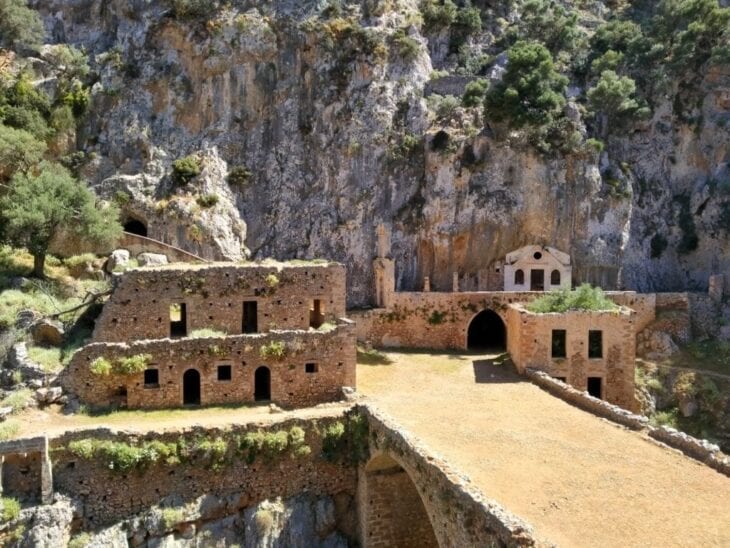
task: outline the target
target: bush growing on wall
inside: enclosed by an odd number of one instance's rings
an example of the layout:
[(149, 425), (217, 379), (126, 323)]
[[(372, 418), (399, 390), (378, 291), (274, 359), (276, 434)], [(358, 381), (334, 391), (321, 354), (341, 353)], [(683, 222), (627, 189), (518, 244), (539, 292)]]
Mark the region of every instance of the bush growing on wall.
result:
[(606, 297), (602, 289), (597, 287), (593, 287), (589, 284), (583, 284), (575, 290), (566, 290), (553, 291), (545, 294), (527, 305), (526, 309), (535, 313), (549, 313), (554, 312), (561, 313), (569, 311), (610, 311), (617, 310), (618, 306)]

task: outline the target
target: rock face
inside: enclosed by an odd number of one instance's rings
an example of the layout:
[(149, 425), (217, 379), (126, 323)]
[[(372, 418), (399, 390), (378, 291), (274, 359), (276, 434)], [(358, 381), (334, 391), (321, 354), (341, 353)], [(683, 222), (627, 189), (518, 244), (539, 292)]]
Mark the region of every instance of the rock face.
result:
[[(179, 500), (176, 506), (151, 509), (147, 514), (86, 535), (84, 545), (90, 548), (140, 546), (174, 548), (193, 548), (199, 546), (229, 546), (236, 545), (247, 548), (346, 548), (353, 544), (356, 534), (354, 508), (351, 500), (340, 501), (327, 496), (319, 497), (309, 494), (303, 494), (286, 500), (279, 499), (261, 502), (238, 513), (227, 515), (226, 501), (205, 497), (184, 506)], [(48, 548), (67, 545), (70, 533), (71, 520), (76, 510), (70, 501), (64, 499), (50, 506), (40, 506), (25, 512), (21, 519), (27, 525), (21, 545)]]
[[(718, 124), (727, 118), (730, 75), (722, 67), (705, 75), (696, 129), (676, 114), (669, 102), (655, 106), (653, 118), (635, 132), (611, 137), (604, 152), (545, 157), (508, 136), (497, 139), (476, 112), (457, 108), (450, 120), (436, 121), (423, 94), (433, 69), (443, 62), (446, 46), (434, 38), (430, 44), (408, 20), (418, 11), (419, 0), (399, 1), (397, 10), (373, 14), (372, 2), (348, 3), (347, 11), (358, 24), (350, 34), (339, 34), (334, 22), (321, 14), (321, 2), (278, 0), (212, 10), (205, 21), (176, 18), (166, 2), (35, 0), (54, 39), (85, 47), (100, 78), (79, 143), (93, 157), (82, 171), (102, 196), (126, 193), (125, 215), (145, 222), (151, 236), (211, 259), (273, 256), (280, 259), (323, 256), (347, 263), (350, 306), (371, 304), (375, 227), (385, 223), (392, 235), (392, 256), (397, 260), (399, 289), (422, 287), (427, 276), (434, 290), (450, 290), (454, 271), (468, 281), (513, 250), (530, 243), (552, 245), (572, 255), (575, 280), (642, 290), (705, 289), (709, 273), (730, 269), (730, 238), (722, 220), (727, 218), (727, 201), (715, 182), (728, 178), (727, 153), (730, 137)], [(199, 159), (201, 174), (181, 188), (170, 178), (172, 161), (193, 153)], [(393, 48), (393, 31), (401, 26), (420, 47), (408, 61)], [(489, 76), (498, 81), (507, 61), (501, 56)], [(581, 113), (570, 102), (568, 115), (578, 121)], [(417, 142), (406, 145), (406, 135), (417, 135)], [(200, 198), (217, 195), (215, 206)]]

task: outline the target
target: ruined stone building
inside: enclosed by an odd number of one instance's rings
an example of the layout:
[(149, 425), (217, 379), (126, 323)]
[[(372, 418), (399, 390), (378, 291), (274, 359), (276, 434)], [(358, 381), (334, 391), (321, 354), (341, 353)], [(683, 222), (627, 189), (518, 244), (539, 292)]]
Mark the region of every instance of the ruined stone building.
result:
[(608, 292), (607, 296), (620, 306), (619, 312), (588, 312), (572, 311), (564, 313), (534, 314), (520, 306), (540, 296), (545, 291), (571, 287), (571, 270), (570, 256), (551, 247), (530, 245), (508, 254), (503, 264), (505, 291), (462, 291), (455, 275), (453, 292), (432, 292), (426, 282), (424, 291), (396, 291), (394, 262), (388, 256), (387, 235), (379, 234), (378, 257), (374, 260), (376, 309), (350, 312), (355, 321), (358, 338), (378, 346), (470, 350), (485, 350), (508, 352), (518, 371), (523, 372), (528, 368), (539, 369), (597, 397), (630, 409), (635, 409), (634, 382), (636, 335), (654, 320), (656, 312), (655, 295), (641, 295), (634, 292)]
[(77, 352), (62, 376), (65, 387), (90, 406), (118, 405), (133, 408), (149, 408), (270, 401), (286, 407), (305, 406), (338, 399), (344, 386), (355, 387), (355, 343), (353, 323), (345, 318), (345, 268), (337, 263), (299, 261), (291, 263), (172, 265), (135, 269), (115, 277), (113, 292), (96, 323), (92, 342)]

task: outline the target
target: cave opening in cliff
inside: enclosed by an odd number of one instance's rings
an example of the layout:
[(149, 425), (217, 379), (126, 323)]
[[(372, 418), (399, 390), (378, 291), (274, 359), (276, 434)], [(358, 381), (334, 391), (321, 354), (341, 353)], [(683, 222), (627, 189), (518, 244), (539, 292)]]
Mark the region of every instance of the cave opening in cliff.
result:
[(500, 316), (493, 310), (487, 309), (477, 314), (472, 320), (468, 328), (467, 345), (467, 349), (482, 351), (487, 350), (491, 351), (504, 352), (506, 349), (506, 328), (504, 323)]
[(149, 236), (148, 235), (147, 226), (141, 221), (137, 219), (128, 219), (123, 226), (123, 229), (125, 232), (145, 237)]

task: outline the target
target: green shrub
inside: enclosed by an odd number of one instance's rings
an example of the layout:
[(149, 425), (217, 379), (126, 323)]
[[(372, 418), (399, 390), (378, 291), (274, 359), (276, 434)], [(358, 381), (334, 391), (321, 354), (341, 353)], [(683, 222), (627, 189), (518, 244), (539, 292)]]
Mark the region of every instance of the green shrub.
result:
[(0, 501), (2, 504), (2, 519), (4, 522), (8, 522), (16, 520), (19, 516), (21, 507), (19, 502), (17, 499), (9, 497), (1, 497)]
[(219, 200), (219, 196), (214, 194), (206, 194), (197, 197), (196, 202), (200, 207), (205, 208), (211, 208), (218, 204)]
[(280, 282), (279, 278), (276, 274), (270, 273), (272, 274), (267, 275), (265, 279), (266, 284), (269, 289), (274, 289), (279, 286)]
[(72, 537), (68, 543), (67, 548), (86, 548), (90, 544), (92, 540), (92, 536), (88, 533), (80, 533)]
[(366, 417), (357, 413), (351, 413), (346, 417), (345, 422), (337, 421), (327, 426), (322, 433), (322, 454), (325, 459), (331, 462), (340, 461), (356, 464), (365, 460), (369, 451), (369, 442), (368, 438), (369, 426)]
[(421, 45), (419, 41), (407, 35), (404, 29), (397, 29), (393, 36), (393, 39), (397, 49), (398, 55), (408, 62), (414, 60), (421, 49)]
[(335, 461), (344, 443), (345, 435), (345, 426), (342, 422), (338, 421), (327, 426), (324, 430), (322, 440), (322, 447), (323, 455), (328, 461)]
[(608, 118), (609, 122), (615, 125), (634, 115), (640, 107), (634, 95), (636, 90), (634, 79), (624, 76), (620, 76), (611, 70), (605, 70), (596, 84), (587, 91), (588, 101), (594, 111), (604, 113)]
[(578, 25), (578, 13), (565, 7), (560, 3), (547, 0), (528, 0), (524, 3), (519, 23), (519, 30), (516, 36), (521, 39), (533, 40), (541, 43), (555, 55), (562, 51), (572, 52), (580, 42), (583, 34)]
[(202, 169), (199, 159), (194, 155), (190, 155), (172, 162), (172, 178), (175, 183), (181, 186), (186, 184), (201, 173)]
[(599, 153), (603, 151), (605, 147), (605, 143), (598, 139), (592, 138), (588, 138), (585, 143), (586, 147), (594, 151)]
[(121, 375), (131, 375), (143, 372), (149, 365), (152, 359), (151, 354), (137, 354), (132, 356), (118, 359), (114, 365), (114, 372)]
[(38, 48), (42, 45), (45, 33), (42, 20), (38, 12), (28, 7), (27, 0), (1, 0), (0, 5), (0, 46), (7, 48)]
[(565, 289), (556, 291), (552, 291), (543, 295), (526, 305), (526, 309), (535, 313), (563, 313), (569, 311), (614, 311), (618, 309), (618, 306), (606, 297), (602, 289), (597, 287), (593, 287), (588, 284), (583, 284), (574, 290)]
[(73, 115), (77, 118), (81, 117), (86, 111), (90, 102), (90, 90), (84, 87), (81, 82), (75, 80), (70, 88), (62, 97), (63, 104), (71, 108)]
[(208, 468), (214, 471), (220, 470), (225, 464), (228, 451), (228, 442), (220, 437), (213, 439), (202, 439), (198, 440), (194, 448), (195, 453), (206, 466)]
[(458, 10), (451, 28), (451, 33), (449, 46), (451, 52), (458, 52), (461, 46), (467, 41), (469, 37), (480, 32), (482, 27), (481, 14), (479, 9), (475, 7), (465, 6)]
[(250, 170), (245, 166), (236, 166), (231, 168), (227, 176), (227, 181), (229, 185), (239, 187), (243, 187), (250, 181), (252, 174)]
[(161, 522), (165, 530), (172, 530), (176, 526), (181, 523), (185, 521), (185, 514), (184, 509), (180, 508), (164, 508), (161, 513)]
[(437, 31), (450, 26), (456, 20), (458, 8), (451, 0), (445, 0), (441, 2), (438, 0), (424, 0), (421, 5), (421, 11), (423, 18), (426, 32)]
[(477, 79), (477, 80), (467, 83), (464, 94), (462, 97), (462, 104), (466, 107), (472, 107), (480, 105), (484, 102), (488, 88), (488, 84), (487, 80), (481, 79)]
[(446, 122), (450, 121), (455, 115), (460, 104), (460, 100), (452, 95), (440, 96), (442, 95), (434, 94), (427, 98), (429, 108), (435, 113), (436, 117), (439, 121)]
[(74, 440), (68, 444), (68, 449), (73, 455), (90, 461), (94, 456), (96, 446), (96, 442), (91, 439)]
[(90, 363), (89, 370), (95, 375), (102, 376), (106, 376), (110, 375), (113, 369), (113, 366), (111, 362), (103, 357), (99, 357), (94, 360)]
[(568, 79), (558, 73), (555, 69), (552, 57), (549, 51), (539, 43), (519, 41), (507, 51), (508, 63), (502, 82), (496, 85), (487, 93), (485, 111), (487, 117), (496, 122), (507, 121), (511, 127), (518, 128), (527, 125), (546, 126), (561, 114), (566, 102), (564, 94)]
[(211, 8), (215, 6), (216, 3), (209, 0), (171, 0), (174, 16), (179, 19), (187, 20), (207, 17), (211, 12)]
[(271, 341), (270, 343), (262, 345), (260, 348), (260, 356), (265, 359), (268, 358), (279, 359), (283, 359), (287, 354), (287, 348), (284, 342), (280, 341)]

